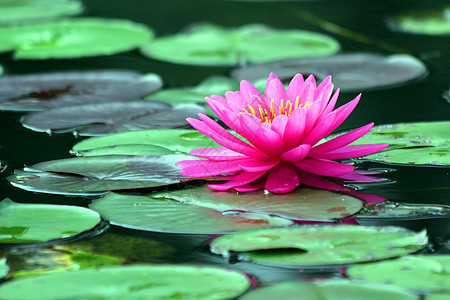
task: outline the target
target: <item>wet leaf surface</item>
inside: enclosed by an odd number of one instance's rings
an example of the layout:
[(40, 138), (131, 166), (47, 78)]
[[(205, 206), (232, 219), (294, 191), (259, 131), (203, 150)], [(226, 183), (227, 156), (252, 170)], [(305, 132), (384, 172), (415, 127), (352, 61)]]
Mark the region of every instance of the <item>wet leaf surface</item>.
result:
[(128, 155), (136, 155), (151, 145), (152, 151), (156, 151), (154, 155), (165, 155), (170, 151), (181, 154), (188, 154), (190, 150), (197, 148), (205, 148), (222, 147), (211, 139), (196, 130), (190, 129), (178, 129), (174, 130), (166, 129), (151, 129), (147, 130), (132, 131), (114, 134), (101, 137), (97, 137), (81, 141), (72, 148), (74, 152), (87, 156), (93, 155), (90, 153), (102, 153), (103, 149), (125, 146), (129, 147), (126, 150)]
[(14, 51), (14, 59), (51, 59), (74, 58), (102, 55), (109, 55), (134, 49), (150, 41), (153, 35), (151, 31), (143, 25), (126, 20), (93, 18), (77, 18), (30, 25), (4, 27), (0, 28), (0, 52)]
[(191, 26), (183, 32), (170, 36), (160, 37), (147, 44), (141, 49), (143, 54), (155, 59), (176, 63), (199, 65), (233, 65), (246, 62), (259, 63), (282, 59), (297, 57), (325, 56), (336, 53), (340, 47), (337, 41), (329, 36), (309, 31), (295, 30), (277, 30), (261, 24), (248, 24), (238, 28), (230, 29), (210, 24), (197, 24)]
[(450, 206), (444, 205), (436, 205), (414, 204), (407, 204), (397, 203), (397, 204), (385, 202), (378, 204), (373, 207), (367, 209), (359, 215), (358, 213), (358, 218), (383, 219), (395, 219), (412, 220), (416, 219), (437, 218), (444, 218), (450, 216)]
[(155, 101), (137, 101), (135, 102), (119, 102), (68, 106), (46, 110), (29, 114), (22, 119), (22, 123), (25, 127), (35, 131), (55, 133), (61, 132), (74, 131), (81, 136), (93, 136), (135, 130), (154, 128), (174, 128), (187, 125), (186, 118), (191, 117), (195, 117), (200, 112), (205, 113), (204, 109), (197, 105), (183, 105), (174, 108), (167, 103)]
[(83, 207), (62, 205), (26, 204), (16, 203), (8, 199), (4, 199), (0, 204), (0, 244), (32, 243), (72, 237), (85, 231), (93, 229), (100, 221), (100, 216), (94, 211)]
[(364, 299), (371, 300), (387, 299), (410, 300), (418, 300), (419, 296), (405, 292), (397, 288), (380, 284), (360, 283), (356, 283), (349, 280), (342, 280), (333, 280), (321, 281), (313, 283), (297, 282), (285, 282), (268, 287), (263, 287), (245, 294), (245, 295), (239, 299), (244, 300), (274, 299), (295, 300), (299, 299), (300, 294), (302, 299), (315, 300), (357, 299), (364, 295)]
[(284, 194), (274, 194), (262, 191), (246, 193), (220, 192), (209, 189), (206, 185), (199, 187), (163, 192), (154, 193), (150, 195), (154, 199), (169, 199), (212, 209), (223, 212), (239, 211), (257, 213), (262, 213), (280, 216), (289, 219), (305, 220), (328, 221), (338, 219), (352, 215), (360, 211), (363, 206), (363, 202), (356, 198), (323, 190), (318, 190), (303, 188), (297, 189), (290, 193)]
[(9, 267), (8, 265), (5, 257), (1, 258), (0, 259), (0, 278), (1, 278), (5, 277), (8, 273), (9, 271)]
[(27, 75), (13, 75), (0, 77), (0, 110), (42, 110), (50, 108), (83, 104), (136, 100), (157, 90), (162, 86), (161, 78), (155, 74), (142, 75), (138, 73), (130, 71), (92, 71), (88, 72), (73, 72), (47, 73)]
[(232, 72), (232, 77), (238, 80), (246, 80), (254, 82), (266, 79), (268, 73), (273, 72), (277, 74), (281, 80), (288, 81), (298, 73), (307, 74), (312, 74), (320, 81), (324, 80), (328, 75), (332, 75), (335, 87), (339, 87), (342, 91), (359, 91), (369, 89), (382, 88), (390, 86), (402, 84), (424, 76), (427, 72), (426, 65), (416, 58), (412, 56), (404, 54), (397, 54), (386, 56), (378, 54), (366, 53), (351, 53), (347, 54), (339, 54), (325, 57), (307, 58), (297, 58), (288, 60), (284, 60), (262, 64), (257, 64), (237, 69)]
[(104, 219), (108, 220), (112, 224), (132, 229), (149, 231), (194, 234), (215, 234), (246, 229), (285, 226), (293, 224), (291, 221), (266, 214), (237, 212), (231, 213), (226, 213), (205, 207), (176, 201), (168, 199), (158, 199), (152, 198), (152, 194), (147, 196), (125, 195), (113, 193), (109, 193), (102, 198), (95, 200), (90, 206), (90, 208), (100, 213)]
[(211, 267), (204, 267), (177, 265), (135, 265), (131, 266), (108, 267), (61, 272), (12, 280), (0, 285), (0, 293), (3, 297), (11, 299), (15, 298), (26, 299), (101, 299), (173, 299), (177, 298), (188, 299), (228, 299), (237, 297), (250, 287), (250, 283), (245, 275), (235, 271)]
[(44, 162), (26, 168), (22, 171), (18, 170), (8, 178), (12, 185), (22, 189), (37, 192), (56, 194), (81, 195), (93, 195), (102, 194), (110, 190), (118, 190), (155, 187), (178, 183), (187, 179), (179, 174), (180, 168), (175, 166), (175, 163), (188, 157), (181, 155), (147, 156), (106, 155), (101, 156), (82, 157), (56, 160)]
[(428, 256), (420, 255), (414, 256), (407, 256), (392, 260), (374, 263), (357, 265), (351, 266), (347, 271), (348, 276), (354, 280), (363, 280), (368, 282), (383, 283), (410, 289), (422, 293), (450, 293), (450, 255), (430, 255)]
[(425, 231), (416, 233), (399, 227), (377, 227), (346, 225), (317, 225), (313, 226), (303, 226), (287, 228), (279, 228), (243, 231), (222, 236), (212, 241), (210, 246), (213, 253), (229, 257), (231, 252), (239, 252), (238, 259), (245, 261), (250, 261), (260, 264), (287, 267), (305, 267), (334, 266), (390, 258), (414, 252), (426, 246), (428, 239)]
[(83, 11), (83, 7), (82, 3), (76, 0), (3, 0), (0, 4), (0, 24), (13, 24), (40, 21), (47, 19), (61, 17), (65, 17), (79, 14)]
[(376, 126), (368, 133), (354, 143), (355, 144), (390, 143), (389, 147), (385, 150), (375, 154), (362, 158), (382, 162), (403, 164), (426, 165), (446, 165), (450, 164), (450, 121), (439, 121), (437, 122), (401, 123), (397, 124)]

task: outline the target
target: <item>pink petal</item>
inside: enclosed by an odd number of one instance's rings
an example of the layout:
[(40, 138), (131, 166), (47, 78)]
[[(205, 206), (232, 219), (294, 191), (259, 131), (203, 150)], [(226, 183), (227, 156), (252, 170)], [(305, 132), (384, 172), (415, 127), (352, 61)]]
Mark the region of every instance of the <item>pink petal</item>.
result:
[(282, 137), (276, 132), (270, 129), (270, 124), (266, 123), (262, 123), (259, 119), (254, 116), (250, 114), (243, 114), (238, 116), (241, 122), (241, 130), (240, 134), (259, 150), (271, 156), (278, 157), (284, 150), (284, 143)]
[(333, 139), (316, 146), (311, 149), (310, 156), (315, 157), (321, 154), (341, 148), (353, 142), (361, 137), (367, 133), (373, 127), (374, 123), (370, 123), (366, 125), (354, 130), (339, 136)]
[(265, 189), (273, 193), (287, 193), (295, 189), (300, 183), (297, 173), (295, 169), (291, 164), (287, 163), (280, 163), (270, 171), (266, 182)]
[(335, 106), (339, 95), (340, 89), (341, 88), (337, 88), (336, 91), (322, 113), (322, 116), (326, 116), (327, 115), (331, 112), (332, 112)]
[[(308, 79), (310, 78), (309, 76), (307, 80), (302, 87), (302, 89), (299, 94), (299, 102), (300, 104), (304, 104), (307, 102), (313, 103), (314, 99), (315, 84), (312, 83), (311, 80), (309, 82)], [(296, 101), (296, 99), (293, 99), (293, 101)]]
[(339, 176), (335, 176), (336, 178), (345, 179), (343, 180), (360, 181), (366, 182), (377, 181), (384, 181), (388, 180), (385, 178), (381, 178), (363, 175), (360, 173), (356, 171), (354, 171), (347, 174)]
[(281, 159), (285, 161), (291, 162), (295, 162), (304, 159), (308, 154), (311, 148), (311, 146), (307, 144), (303, 144), (286, 152), (281, 155)]
[(302, 141), (303, 144), (315, 145), (317, 143), (325, 137), (330, 133), (330, 128), (334, 121), (335, 116), (334, 114), (330, 114), (327, 118), (321, 120), (318, 124), (313, 127), (311, 131)]
[(305, 84), (311, 83), (314, 87), (315, 89), (317, 84), (316, 85), (316, 81), (314, 75), (310, 74), (312, 75), (309, 75), (305, 81)]
[(271, 72), (269, 75), (265, 86), (264, 97), (266, 105), (266, 107), (270, 108), (270, 104), (271, 100), (272, 99), (268, 98), (269, 89), (269, 85), (271, 81), (275, 79), (281, 82), (281, 81), (275, 73)]
[(252, 99), (252, 96), (257, 96), (257, 98), (261, 99), (263, 98), (261, 94), (252, 84), (245, 80), (242, 80), (240, 83), (240, 89), (241, 95), (243, 98), (248, 100), (248, 103), (246, 104), (252, 104), (250, 100)]
[(285, 128), (287, 123), (289, 119), (290, 118), (285, 115), (277, 115), (273, 120), (271, 124), (271, 129), (276, 132), (282, 137), (284, 134)]
[(362, 192), (355, 191), (351, 190), (351, 191), (346, 192), (343, 194), (347, 194), (361, 199), (365, 201), (366, 202), (366, 206), (384, 202), (388, 200), (384, 197), (374, 194), (373, 194)]
[(198, 178), (205, 177), (234, 173), (241, 169), (238, 164), (238, 161), (222, 161), (200, 160), (188, 160), (182, 161), (176, 163), (175, 165), (180, 167), (183, 169), (179, 172), (182, 176)]
[(236, 187), (233, 189), (239, 192), (249, 192), (264, 189), (265, 184), (267, 175), (266, 177), (266, 175), (262, 177), (253, 182), (246, 185)]
[(346, 191), (350, 190), (349, 188), (345, 187), (327, 179), (321, 176), (299, 170), (297, 170), (298, 175), (302, 184), (321, 189), (329, 190), (334, 191)]
[(305, 171), (311, 173), (324, 176), (328, 176), (333, 177), (343, 175), (351, 172), (354, 170), (354, 166), (340, 163), (328, 160), (309, 158), (308, 157), (300, 161), (293, 163), (293, 165), (300, 169)]
[(349, 145), (338, 149), (333, 151), (328, 152), (315, 156), (316, 158), (335, 159), (340, 159), (353, 158), (367, 155), (375, 153), (382, 150), (390, 144), (364, 144), (362, 145)]
[(248, 172), (256, 172), (265, 171), (270, 169), (277, 165), (280, 161), (268, 160), (261, 160), (253, 159), (251, 160), (239, 161), (238, 164), (241, 169)]
[(278, 78), (273, 78), (268, 84), (268, 89), (266, 85), (266, 88), (265, 99), (267, 107), (270, 107), (270, 104), (272, 99), (274, 100), (275, 108), (275, 112), (278, 113), (278, 109), (281, 103), (282, 98), (283, 99), (285, 104), (287, 100), (287, 96), (285, 88), (282, 83)]
[(336, 114), (335, 120), (331, 128), (331, 129), (330, 133), (340, 126), (351, 113), (354, 109), (358, 103), (361, 97), (360, 93), (355, 99), (340, 107), (333, 112), (334, 113)]
[[(332, 83), (332, 77), (333, 76), (329, 75), (318, 85), (315, 91), (315, 93), (314, 97), (317, 98), (318, 98), (320, 94), (324, 91), (325, 87), (331, 86), (335, 86)], [(333, 89), (332, 87), (331, 90)]]
[(286, 149), (290, 149), (300, 145), (301, 139), (302, 139), (305, 126), (305, 111), (302, 107), (293, 111), (287, 123), (286, 124), (283, 139), (286, 146)]
[(234, 179), (222, 184), (212, 184), (208, 185), (211, 189), (220, 191), (224, 191), (235, 187), (245, 185), (252, 182), (256, 180), (265, 174), (265, 170), (261, 172), (246, 172), (238, 173), (240, 174), (234, 176)]
[(187, 120), (193, 127), (207, 136), (211, 138), (219, 144), (225, 147), (242, 154), (249, 156), (265, 157), (266, 156), (252, 146), (244, 142), (232, 135), (212, 120), (211, 124), (214, 123), (218, 126), (214, 126), (214, 129), (210, 127), (205, 123), (193, 118), (188, 118)]
[(290, 82), (288, 87), (287, 90), (287, 98), (293, 102), (295, 103), (296, 97), (299, 96), (301, 90), (303, 86), (304, 82), (303, 76), (300, 74), (296, 74)]
[(248, 158), (248, 156), (241, 155), (238, 153), (229, 149), (225, 148), (201, 148), (197, 149), (194, 149), (189, 152), (190, 154), (198, 157), (216, 160), (234, 160), (244, 158)]

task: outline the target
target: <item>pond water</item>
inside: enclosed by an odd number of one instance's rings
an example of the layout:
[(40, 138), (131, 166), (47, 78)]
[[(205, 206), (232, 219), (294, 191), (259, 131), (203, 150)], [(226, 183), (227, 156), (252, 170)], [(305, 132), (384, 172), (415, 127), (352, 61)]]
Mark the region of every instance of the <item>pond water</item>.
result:
[[(449, 120), (450, 106), (442, 96), (450, 86), (450, 45), (448, 35), (431, 35), (406, 33), (391, 29), (388, 24), (389, 19), (402, 14), (444, 7), (445, 1), (311, 1), (184, 1), (180, 0), (162, 1), (147, 1), (91, 0), (82, 2), (86, 8), (82, 16), (127, 19), (144, 24), (152, 29), (157, 37), (177, 33), (189, 24), (196, 22), (209, 22), (228, 27), (236, 27), (252, 23), (261, 23), (278, 29), (303, 29), (327, 34), (339, 42), (343, 53), (368, 52), (386, 55), (401, 53), (409, 54), (421, 60), (428, 70), (427, 74), (408, 82), (387, 87), (364, 90), (361, 102), (353, 113), (339, 129), (345, 131), (374, 121), (376, 125), (404, 122), (416, 122)], [(298, 270), (257, 265), (247, 262), (228, 262), (218, 255), (211, 254), (206, 242), (212, 235), (159, 233), (129, 229), (110, 225), (105, 220), (101, 234), (94, 236), (91, 232), (68, 244), (82, 242), (95, 252), (124, 257), (127, 263), (153, 263), (198, 264), (218, 266), (239, 270), (255, 277), (260, 285), (266, 285), (299, 279), (332, 278), (340, 276), (338, 268)], [(39, 162), (72, 157), (70, 151), (75, 144), (87, 137), (75, 137), (72, 133), (52, 134), (34, 132), (23, 127), (20, 120), (27, 113), (3, 111), (0, 115), (0, 158), (3, 168), (0, 192), (1, 199), (7, 198), (23, 203), (67, 204), (87, 207), (94, 197), (67, 196), (29, 192), (14, 187), (5, 179), (16, 170)], [(235, 66), (202, 66), (178, 64), (156, 60), (144, 56), (137, 50), (111, 55), (72, 59), (26, 60), (14, 60), (10, 52), (0, 53), (0, 64), (4, 66), (5, 75), (13, 75), (61, 71), (108, 70), (126, 69), (143, 73), (156, 73), (163, 79), (163, 88), (180, 88), (198, 85), (202, 80), (213, 75), (228, 76)], [(449, 205), (449, 168), (444, 166), (414, 166), (368, 162), (359, 163), (360, 169), (374, 169), (386, 171), (385, 177), (389, 179), (389, 183), (351, 183), (351, 187), (381, 196), (398, 203), (437, 205)], [(450, 254), (450, 219), (448, 215), (440, 218), (427, 217), (416, 219), (359, 220), (360, 225), (391, 226), (400, 226), (414, 231), (427, 230), (430, 244), (420, 252), (427, 254)], [(20, 251), (12, 247), (2, 248), (12, 269), (34, 269), (40, 262), (25, 262), (29, 256), (50, 245), (33, 245)], [(340, 96), (338, 106), (355, 97), (360, 91), (344, 91)]]

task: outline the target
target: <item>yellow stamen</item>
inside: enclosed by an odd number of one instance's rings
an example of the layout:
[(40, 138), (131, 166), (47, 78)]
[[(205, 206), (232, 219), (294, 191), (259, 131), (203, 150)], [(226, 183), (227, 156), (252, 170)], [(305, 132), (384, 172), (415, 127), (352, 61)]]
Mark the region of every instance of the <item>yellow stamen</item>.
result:
[(261, 105), (258, 104), (259, 114), (260, 112), (260, 118), (263, 123), (265, 119), (264, 120), (264, 116), (265, 118), (263, 108), (262, 109)]
[(284, 114), (284, 105), (283, 101), (284, 101), (282, 98), (280, 104), (279, 108), (279, 112), (280, 116), (282, 114)]
[(299, 106), (299, 96), (296, 97), (296, 98), (294, 110), (298, 108)]
[(307, 101), (304, 106), (305, 107), (307, 107), (311, 105), (312, 104), (308, 101)]
[(253, 107), (249, 104), (247, 105), (252, 115), (253, 114), (255, 116), (256, 116), (255, 109), (254, 111)]

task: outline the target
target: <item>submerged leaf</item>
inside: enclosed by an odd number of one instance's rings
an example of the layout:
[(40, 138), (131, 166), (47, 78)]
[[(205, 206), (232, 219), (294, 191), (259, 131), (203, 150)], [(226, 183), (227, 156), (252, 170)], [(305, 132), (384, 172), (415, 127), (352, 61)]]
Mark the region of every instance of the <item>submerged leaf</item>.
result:
[(411, 204), (393, 203), (384, 202), (376, 205), (376, 206), (367, 209), (362, 213), (358, 214), (358, 218), (383, 219), (392, 219), (392, 218), (405, 220), (418, 219), (450, 217), (450, 206), (444, 205)]
[(57, 194), (92, 195), (103, 194), (107, 191), (129, 189), (154, 187), (174, 184), (187, 179), (179, 174), (180, 168), (175, 163), (188, 157), (182, 155), (148, 156), (105, 155), (101, 156), (82, 157), (56, 160), (39, 163), (16, 173), (8, 178), (12, 185), (30, 191)]
[(149, 231), (178, 233), (199, 234), (215, 234), (246, 229), (285, 226), (293, 224), (291, 221), (266, 214), (238, 212), (230, 212), (228, 213), (204, 207), (180, 202), (168, 199), (158, 199), (152, 198), (153, 193), (147, 196), (125, 195), (113, 193), (109, 193), (101, 199), (95, 200), (90, 206), (90, 208), (99, 212), (104, 219), (108, 220), (111, 224), (133, 229)]
[(38, 21), (51, 18), (63, 17), (80, 14), (83, 10), (83, 4), (77, 0), (2, 0), (0, 3), (0, 23), (7, 24), (22, 23), (27, 22)]
[(165, 155), (169, 151), (181, 154), (189, 154), (189, 151), (196, 148), (203, 148), (222, 147), (212, 140), (196, 130), (188, 129), (178, 129), (174, 130), (168, 129), (151, 129), (147, 130), (131, 131), (83, 140), (73, 147), (73, 151), (86, 156), (90, 156), (108, 147), (117, 147), (126, 145), (128, 146), (127, 152), (122, 154), (137, 155), (141, 152), (142, 147), (150, 146), (155, 147), (162, 147), (159, 149), (154, 147), (155, 155)]
[(282, 59), (297, 57), (326, 56), (336, 53), (340, 47), (337, 41), (328, 36), (314, 32), (298, 30), (278, 30), (259, 24), (248, 24), (236, 29), (230, 29), (210, 24), (196, 24), (184, 32), (173, 35), (158, 38), (147, 44), (141, 49), (143, 54), (155, 59), (177, 63), (200, 65), (234, 65), (245, 62), (259, 63)]
[(324, 79), (329, 75), (333, 75), (333, 83), (343, 91), (361, 90), (379, 88), (401, 84), (423, 76), (428, 72), (424, 64), (416, 58), (405, 54), (396, 54), (388, 56), (369, 53), (351, 53), (349, 54), (339, 54), (327, 57), (311, 58), (299, 58), (279, 61), (263, 64), (252, 65), (238, 69), (232, 72), (232, 77), (238, 80), (247, 80), (252, 82), (256, 82), (260, 80), (266, 80), (265, 76), (271, 72), (276, 73), (281, 80), (289, 80), (294, 77), (297, 73), (308, 74), (312, 74), (320, 81)]
[(420, 34), (437, 35), (446, 35), (450, 34), (450, 20), (449, 16), (450, 12), (450, 6), (446, 5), (448, 6), (439, 9), (428, 11), (421, 11), (413, 13), (402, 15), (404, 16), (399, 16), (390, 22), (391, 27), (398, 30), (410, 33)]
[(315, 226), (307, 226), (243, 231), (222, 236), (212, 241), (210, 246), (213, 253), (222, 255), (226, 257), (230, 256), (230, 252), (240, 252), (238, 258), (245, 261), (251, 261), (261, 264), (288, 267), (306, 267), (329, 266), (335, 267), (339, 265), (370, 261), (394, 257), (414, 252), (426, 246), (428, 239), (425, 231), (417, 233), (397, 227), (377, 227), (342, 225), (317, 225)]
[(362, 283), (356, 283), (349, 280), (340, 279), (329, 280), (312, 283), (300, 282), (284, 282), (272, 286), (259, 288), (246, 294), (239, 299), (244, 300), (276, 299), (291, 300), (295, 300), (300, 299), (298, 295), (301, 295), (301, 299), (316, 300), (356, 299), (360, 299), (363, 294), (365, 300), (393, 299), (400, 300), (419, 300), (418, 296), (399, 289), (394, 287), (380, 284)]
[(130, 266), (108, 267), (54, 273), (12, 280), (0, 285), (0, 294), (7, 299), (130, 299), (225, 299), (235, 298), (247, 290), (250, 286), (249, 281), (245, 275), (236, 271), (210, 267), (185, 266), (181, 265), (134, 265)]
[(153, 35), (151, 31), (143, 25), (126, 20), (93, 18), (78, 18), (37, 24), (0, 28), (0, 52), (14, 51), (14, 59), (39, 59), (62, 58), (75, 58), (88, 56), (105, 55), (109, 55), (124, 51), (128, 51), (140, 46), (150, 41)]
[(49, 108), (82, 104), (126, 101), (138, 99), (146, 95), (159, 89), (162, 85), (162, 80), (158, 75), (154, 74), (141, 75), (135, 72), (127, 71), (92, 71), (88, 72), (73, 72), (47, 73), (27, 75), (15, 75), (0, 77), (0, 110), (41, 110)]
[(389, 125), (382, 125), (373, 127), (372, 130), (354, 143), (355, 144), (390, 143), (389, 147), (385, 150), (362, 158), (366, 159), (383, 162), (404, 164), (427, 165), (446, 165), (450, 164), (450, 121), (439, 121), (437, 122), (401, 123)]
[(69, 106), (62, 107), (29, 114), (22, 119), (22, 122), (25, 127), (35, 131), (44, 132), (55, 132), (74, 131), (81, 136), (89, 136), (102, 135), (133, 130), (156, 128), (174, 128), (187, 125), (186, 118), (195, 116), (197, 113), (204, 112), (202, 107), (195, 105), (183, 105), (174, 108), (167, 103), (154, 101), (137, 101), (135, 102), (118, 102)]
[(374, 263), (357, 265), (352, 266), (347, 270), (347, 274), (351, 279), (379, 283), (383, 283), (406, 288), (422, 293), (450, 293), (450, 255), (417, 255), (415, 256), (407, 256), (392, 260)]
[(100, 218), (99, 214), (92, 210), (83, 207), (62, 205), (28, 204), (15, 203), (8, 199), (4, 199), (0, 204), (0, 243), (21, 243), (44, 242), (51, 240), (72, 237), (85, 231), (93, 229), (100, 222)]

